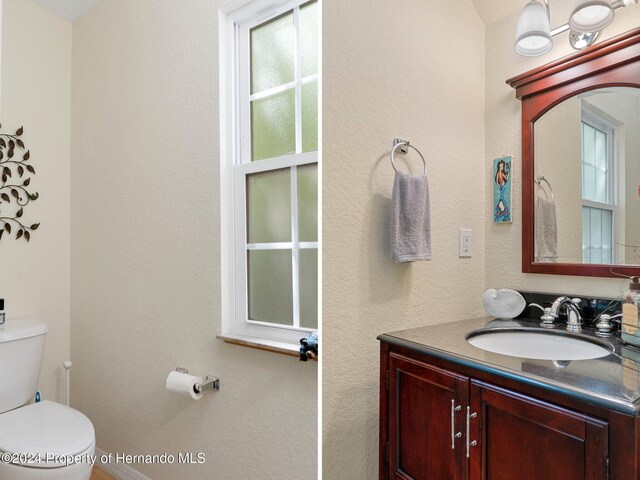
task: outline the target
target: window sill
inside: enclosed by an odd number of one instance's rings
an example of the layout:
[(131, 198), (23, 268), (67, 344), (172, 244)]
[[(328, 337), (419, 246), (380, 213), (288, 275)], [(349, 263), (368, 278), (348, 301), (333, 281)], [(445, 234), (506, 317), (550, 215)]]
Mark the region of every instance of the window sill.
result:
[(299, 357), (299, 346), (294, 345), (284, 342), (256, 337), (241, 335), (229, 332), (217, 335), (217, 338), (222, 340), (226, 343), (247, 347), (289, 356)]

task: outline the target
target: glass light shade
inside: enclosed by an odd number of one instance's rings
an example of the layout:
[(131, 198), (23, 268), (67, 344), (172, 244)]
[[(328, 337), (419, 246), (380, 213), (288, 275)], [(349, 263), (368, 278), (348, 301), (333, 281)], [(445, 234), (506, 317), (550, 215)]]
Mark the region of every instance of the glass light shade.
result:
[(614, 17), (614, 13), (610, 1), (600, 0), (574, 0), (574, 9), (569, 20), (569, 25), (572, 30), (579, 33), (588, 33), (601, 30), (611, 23)]
[(525, 7), (519, 19), (517, 28), (515, 49), (518, 54), (525, 56), (537, 56), (548, 52), (552, 47), (549, 18), (545, 7), (535, 0), (531, 0)]

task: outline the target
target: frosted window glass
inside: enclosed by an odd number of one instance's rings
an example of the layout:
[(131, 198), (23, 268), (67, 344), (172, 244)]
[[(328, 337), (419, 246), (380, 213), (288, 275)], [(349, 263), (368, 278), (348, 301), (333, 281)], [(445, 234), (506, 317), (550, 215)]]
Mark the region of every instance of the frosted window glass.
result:
[(291, 182), (290, 169), (286, 168), (248, 175), (246, 180), (247, 210), (247, 243), (291, 242)]
[(318, 7), (317, 2), (312, 2), (301, 7), (300, 12), (301, 57), (301, 68), (303, 77), (314, 74), (318, 72), (318, 24), (317, 13)]
[(276, 157), (288, 153), (295, 153), (295, 90), (289, 90), (279, 94), (252, 102), (251, 110), (252, 124), (252, 161)]
[(318, 148), (318, 82), (312, 82), (302, 86), (302, 146), (303, 152), (316, 151)]
[(318, 329), (318, 255), (316, 249), (304, 249), (299, 251), (299, 271), (300, 293), (300, 326), (304, 328), (309, 328)]
[(283, 325), (293, 325), (293, 309), (292, 254), (291, 250), (253, 250), (248, 252), (248, 289), (249, 319)]
[(293, 13), (290, 12), (252, 29), (250, 33), (251, 57), (251, 93), (255, 93), (294, 81), (294, 34)]
[(305, 242), (314, 242), (318, 241), (318, 165), (314, 163), (297, 167), (297, 171), (298, 183), (297, 187), (298, 201), (298, 210), (299, 240)]

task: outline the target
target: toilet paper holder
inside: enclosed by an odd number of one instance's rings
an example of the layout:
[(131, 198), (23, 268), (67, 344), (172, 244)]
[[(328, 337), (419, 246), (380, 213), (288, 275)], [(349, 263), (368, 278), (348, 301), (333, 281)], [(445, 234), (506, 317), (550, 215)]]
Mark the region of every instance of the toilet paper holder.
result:
[[(205, 380), (201, 383), (194, 386), (196, 393), (201, 393), (210, 390), (220, 390), (220, 383), (219, 378), (211, 375), (206, 375)], [(189, 373), (187, 369), (178, 367), (176, 370), (177, 372), (187, 374)]]

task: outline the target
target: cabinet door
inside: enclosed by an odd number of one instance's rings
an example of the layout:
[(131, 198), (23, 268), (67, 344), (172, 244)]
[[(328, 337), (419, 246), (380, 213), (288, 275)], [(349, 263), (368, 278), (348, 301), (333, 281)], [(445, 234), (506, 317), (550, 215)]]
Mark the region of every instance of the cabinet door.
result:
[(530, 397), (476, 381), (471, 381), (471, 411), (479, 415), (471, 420), (471, 441), (477, 441), (478, 445), (471, 447), (471, 480), (548, 480), (552, 479), (573, 480), (602, 480), (606, 478), (605, 465), (608, 454), (608, 424), (600, 420), (559, 407)]
[[(466, 473), (466, 464), (464, 454), (464, 425), (468, 395), (468, 378), (452, 372), (391, 353), (389, 360), (389, 457), (388, 466), (390, 479), (422, 480), (464, 480)], [(455, 433), (460, 433), (456, 439)]]

